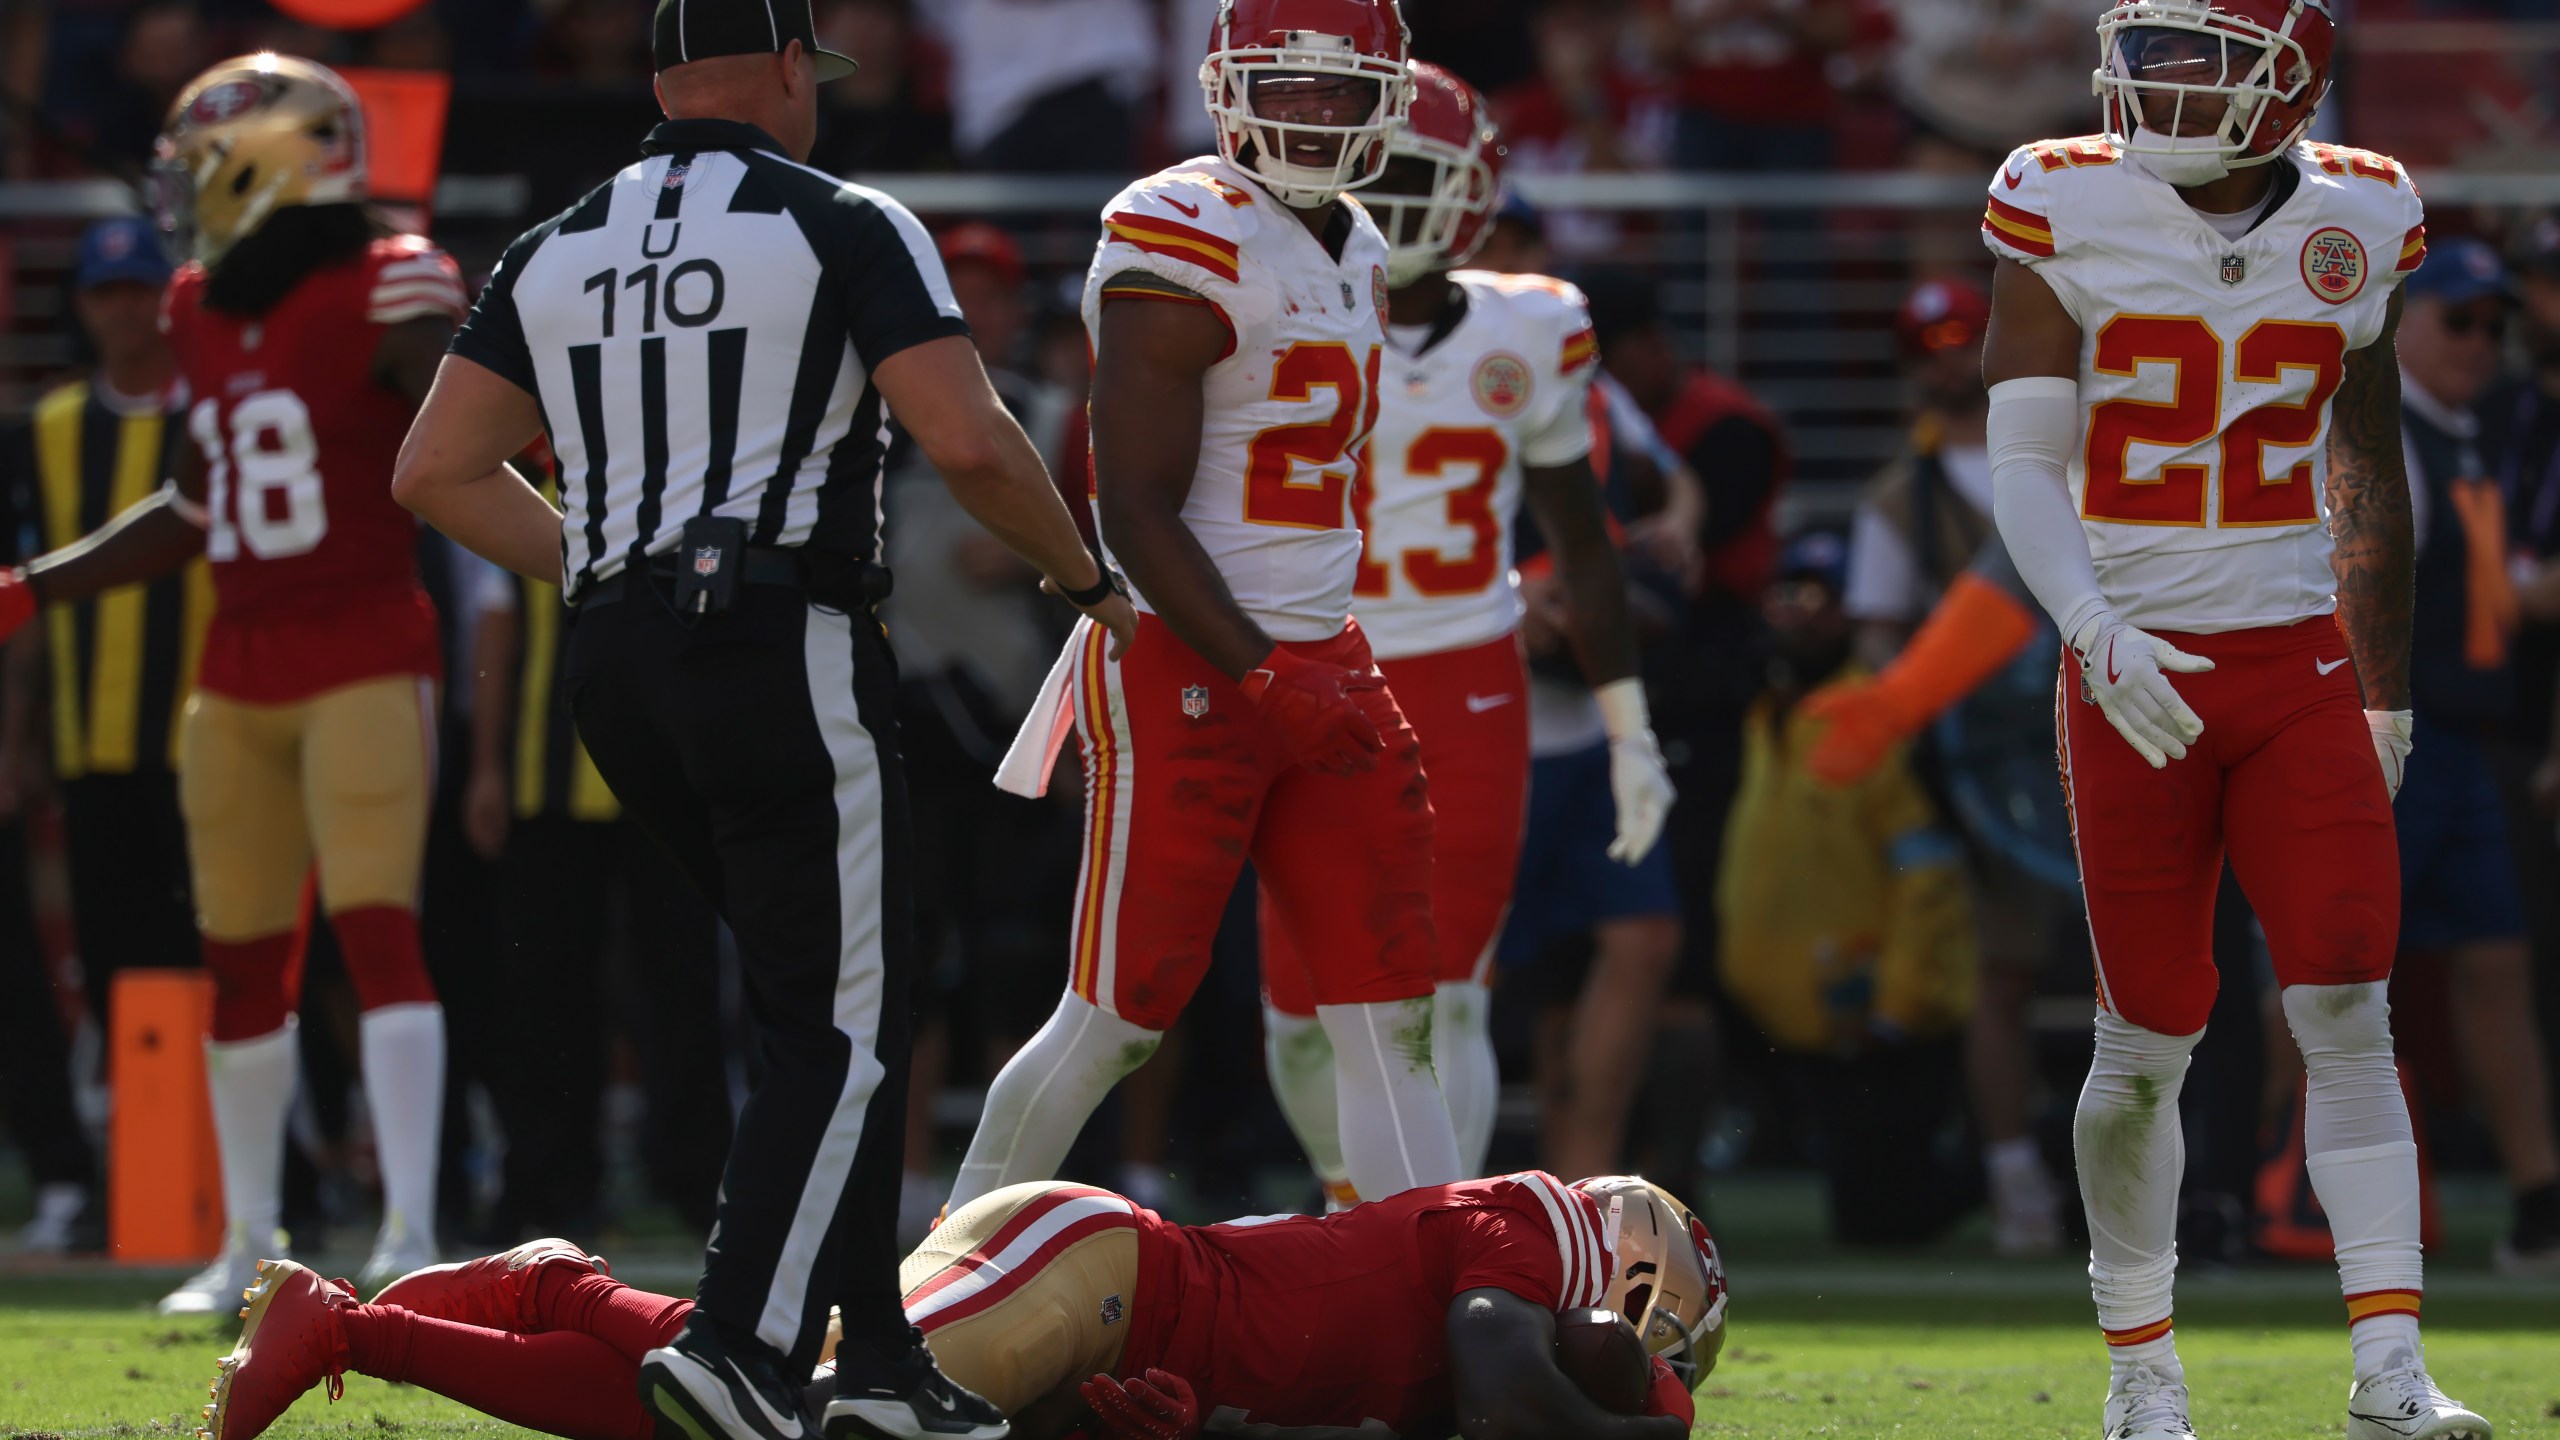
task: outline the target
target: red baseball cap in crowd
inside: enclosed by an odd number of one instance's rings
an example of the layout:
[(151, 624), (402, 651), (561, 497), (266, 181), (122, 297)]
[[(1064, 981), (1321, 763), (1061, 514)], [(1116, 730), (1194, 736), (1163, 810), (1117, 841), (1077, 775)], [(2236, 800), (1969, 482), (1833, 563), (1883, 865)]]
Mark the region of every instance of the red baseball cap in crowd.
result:
[(1905, 357), (1928, 356), (1952, 347), (1980, 344), (1990, 316), (1990, 299), (1980, 287), (1963, 279), (1934, 279), (1920, 284), (1906, 297), (1896, 317), (1896, 335)]
[(941, 234), (937, 245), (946, 268), (967, 261), (992, 267), (1008, 285), (1019, 286), (1025, 283), (1027, 274), (1020, 248), (1010, 235), (994, 225), (981, 221), (971, 221), (952, 227)]

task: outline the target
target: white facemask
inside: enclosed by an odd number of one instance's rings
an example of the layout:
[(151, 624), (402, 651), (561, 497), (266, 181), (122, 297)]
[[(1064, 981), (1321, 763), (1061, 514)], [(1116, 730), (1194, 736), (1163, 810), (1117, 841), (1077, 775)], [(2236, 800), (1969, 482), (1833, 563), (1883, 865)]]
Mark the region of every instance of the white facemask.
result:
[(2220, 136), (2171, 136), (2143, 127), (2137, 129), (2127, 156), (2155, 177), (2175, 187), (2195, 187), (2222, 178), (2231, 173)]

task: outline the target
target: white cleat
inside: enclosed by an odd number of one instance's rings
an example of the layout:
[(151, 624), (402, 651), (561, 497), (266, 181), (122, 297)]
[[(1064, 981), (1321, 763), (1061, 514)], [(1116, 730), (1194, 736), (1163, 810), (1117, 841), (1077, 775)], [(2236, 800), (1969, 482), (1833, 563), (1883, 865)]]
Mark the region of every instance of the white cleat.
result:
[(2105, 1402), (2103, 1440), (2195, 1440), (2196, 1433), (2188, 1416), (2188, 1392), (2184, 1383), (2171, 1380), (2149, 1366), (2137, 1365), (2127, 1374), (2121, 1387), (2112, 1389)]
[(406, 1274), (438, 1264), (439, 1257), (432, 1237), (412, 1235), (401, 1215), (386, 1215), (371, 1253), (358, 1277), (359, 1293), (373, 1294)]
[(263, 1249), (253, 1245), (244, 1230), (233, 1226), (227, 1230), (224, 1247), (211, 1263), (158, 1302), (158, 1313), (163, 1316), (231, 1315), (241, 1307), (243, 1294), (257, 1283), (260, 1257), (281, 1258), (288, 1254), (288, 1239), (281, 1230), (269, 1236)]
[(2421, 1366), (2410, 1365), (2359, 1380), (2351, 1389), (2345, 1440), (2487, 1440), (2491, 1440), (2494, 1426), (2487, 1420), (2446, 1396)]

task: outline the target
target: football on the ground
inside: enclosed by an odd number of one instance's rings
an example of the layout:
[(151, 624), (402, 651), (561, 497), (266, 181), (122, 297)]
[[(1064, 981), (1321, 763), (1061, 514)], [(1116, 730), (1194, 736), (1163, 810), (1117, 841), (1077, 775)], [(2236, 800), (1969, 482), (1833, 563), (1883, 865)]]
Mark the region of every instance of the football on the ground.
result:
[(1651, 1371), (1650, 1358), (1634, 1328), (1613, 1310), (1598, 1307), (1569, 1310), (1558, 1316), (1554, 1344), (1557, 1367), (1600, 1407), (1614, 1414), (1631, 1415), (1643, 1413), (1650, 1387)]

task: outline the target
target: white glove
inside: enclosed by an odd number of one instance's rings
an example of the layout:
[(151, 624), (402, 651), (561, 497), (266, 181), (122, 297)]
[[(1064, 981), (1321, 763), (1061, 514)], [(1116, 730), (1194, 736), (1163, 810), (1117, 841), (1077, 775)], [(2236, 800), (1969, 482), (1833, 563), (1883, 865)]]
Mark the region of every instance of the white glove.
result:
[(2372, 737), (2388, 793), (2394, 800), (2403, 782), (2406, 761), (2413, 748), (2413, 712), (2405, 710), (2368, 710), (2364, 712)]
[(2162, 672), (2201, 673), (2215, 669), (2214, 661), (2188, 654), (2104, 611), (2084, 623), (2071, 645), (2079, 659), (2086, 690), (2095, 699), (2107, 719), (2153, 769), (2163, 768), (2169, 759), (2182, 759), (2204, 728), (2202, 720), (2183, 701)]
[(1650, 724), (1648, 710), (1640, 680), (1628, 677), (1599, 687), (1595, 693), (1609, 738), (1610, 778), (1616, 813), (1616, 835), (1607, 852), (1609, 859), (1631, 866), (1640, 862), (1658, 841), (1676, 792)]

